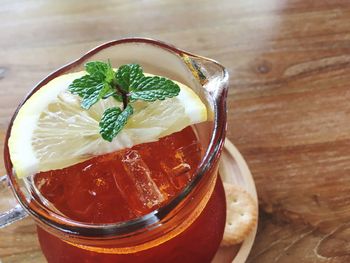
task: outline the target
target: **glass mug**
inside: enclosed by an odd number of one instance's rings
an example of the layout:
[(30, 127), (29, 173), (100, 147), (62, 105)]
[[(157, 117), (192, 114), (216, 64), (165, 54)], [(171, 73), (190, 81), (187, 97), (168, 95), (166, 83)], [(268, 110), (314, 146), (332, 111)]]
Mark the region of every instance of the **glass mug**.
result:
[[(80, 58), (62, 67), (45, 78), (31, 91), (14, 115), (9, 126), (5, 142), (4, 157), (7, 175), (1, 178), (0, 187), (6, 188), (9, 184), (19, 204), (8, 211), (0, 213), (0, 228), (22, 218), (28, 214), (34, 219), (37, 226), (39, 241), (44, 254), (49, 263), (90, 262), (167, 262), (171, 263), (180, 262), (210, 262), (216, 253), (222, 238), (226, 216), (226, 209), (224, 191), (218, 173), (218, 164), (225, 137), (226, 127), (226, 102), (228, 83), (228, 74), (224, 67), (213, 60), (189, 53), (159, 41), (142, 38), (129, 38), (109, 42), (96, 47)], [(15, 174), (9, 153), (8, 144), (12, 124), (18, 111), (26, 100), (49, 81), (61, 75), (83, 70), (85, 62), (97, 60), (107, 61), (109, 59), (115, 68), (123, 64), (140, 63), (146, 72), (167, 77), (185, 84), (196, 92), (205, 104), (208, 111), (208, 121), (192, 126), (204, 150), (200, 163), (191, 182), (176, 196), (170, 202), (146, 215), (125, 222), (112, 224), (92, 224), (75, 221), (64, 216), (42, 202), (33, 189), (33, 180), (27, 178), (18, 179)]]

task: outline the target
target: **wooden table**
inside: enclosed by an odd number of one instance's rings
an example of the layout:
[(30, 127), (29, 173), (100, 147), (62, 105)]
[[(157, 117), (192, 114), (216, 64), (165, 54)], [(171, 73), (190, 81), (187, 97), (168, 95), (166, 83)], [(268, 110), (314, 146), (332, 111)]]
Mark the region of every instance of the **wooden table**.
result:
[[(108, 40), (131, 36), (144, 36), (163, 40), (179, 47), (220, 61), (229, 70), (231, 84), (228, 101), (229, 109), (228, 137), (234, 142), (249, 164), (257, 185), (261, 210), (259, 232), (248, 262), (350, 262), (350, 102), (350, 0), (289, 0), (161, 1), (98, 1), (0, 0), (0, 134), (2, 138), (15, 107), (34, 84), (50, 72), (95, 46)], [(27, 219), (0, 231), (0, 257), (3, 262), (44, 263), (36, 238), (34, 225), (31, 220)], [(8, 199), (3, 198), (1, 202), (4, 207)]]

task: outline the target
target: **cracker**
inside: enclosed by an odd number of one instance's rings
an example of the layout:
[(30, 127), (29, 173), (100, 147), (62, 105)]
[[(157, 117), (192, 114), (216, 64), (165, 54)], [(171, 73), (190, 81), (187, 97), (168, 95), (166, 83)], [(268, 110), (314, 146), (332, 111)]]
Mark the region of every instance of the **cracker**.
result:
[(224, 246), (228, 246), (236, 244), (241, 243), (253, 229), (257, 223), (258, 216), (257, 211), (257, 206), (256, 202), (253, 198), (247, 191), (240, 187), (232, 184), (224, 183), (224, 187), (225, 191), (227, 208), (226, 222), (223, 239), (221, 245)]

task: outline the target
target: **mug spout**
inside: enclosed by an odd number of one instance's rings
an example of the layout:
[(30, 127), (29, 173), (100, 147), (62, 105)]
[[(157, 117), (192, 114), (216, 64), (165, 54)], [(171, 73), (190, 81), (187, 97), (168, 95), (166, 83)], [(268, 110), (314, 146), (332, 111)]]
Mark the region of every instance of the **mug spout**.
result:
[(185, 63), (193, 75), (208, 92), (215, 98), (223, 96), (227, 96), (228, 83), (229, 79), (229, 75), (225, 67), (216, 61), (211, 59), (194, 55), (183, 54), (183, 59)]

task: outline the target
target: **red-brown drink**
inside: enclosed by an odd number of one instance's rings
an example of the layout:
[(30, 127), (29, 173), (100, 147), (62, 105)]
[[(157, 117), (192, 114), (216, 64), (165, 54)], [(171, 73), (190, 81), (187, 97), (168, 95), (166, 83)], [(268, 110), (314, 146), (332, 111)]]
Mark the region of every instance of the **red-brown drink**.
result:
[[(202, 149), (191, 127), (187, 127), (182, 131), (163, 138), (156, 142), (146, 143), (112, 153), (99, 156), (79, 164), (59, 170), (39, 173), (35, 176), (35, 184), (42, 195), (47, 200), (61, 213), (68, 218), (81, 222), (98, 224), (122, 222), (145, 215), (166, 204), (182, 190), (191, 181), (195, 171), (202, 157)], [(222, 237), (225, 221), (225, 199), (221, 181), (218, 179), (213, 193), (208, 203), (197, 219), (185, 230), (169, 240), (155, 246), (135, 252), (124, 254), (86, 250), (65, 242), (38, 227), (39, 240), (45, 255), (49, 263), (102, 262), (106, 263), (122, 262), (139, 263), (158, 262), (173, 263), (177, 262), (188, 263), (210, 262), (219, 246)]]

